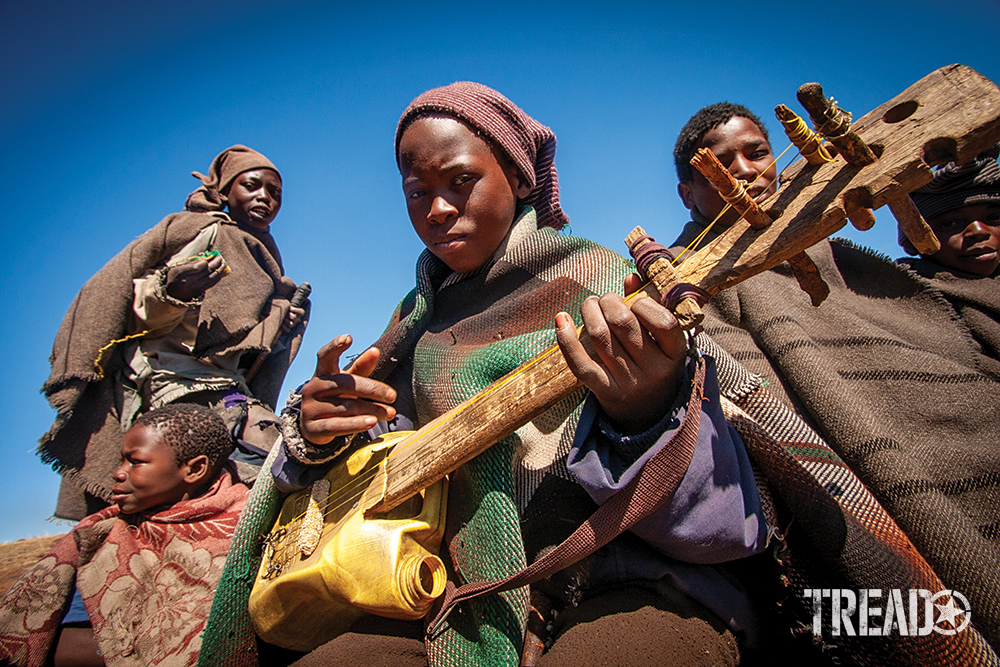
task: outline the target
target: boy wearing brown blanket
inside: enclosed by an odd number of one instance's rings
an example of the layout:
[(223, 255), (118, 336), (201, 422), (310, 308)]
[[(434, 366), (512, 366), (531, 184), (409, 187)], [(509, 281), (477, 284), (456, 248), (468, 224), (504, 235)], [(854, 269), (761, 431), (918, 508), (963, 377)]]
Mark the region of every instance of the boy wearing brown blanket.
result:
[[(935, 282), (844, 240), (825, 240), (807, 250), (832, 293), (819, 307), (813, 307), (785, 263), (718, 294), (706, 306), (705, 332), (750, 371), (765, 378), (775, 396), (793, 408), (818, 431), (872, 491), (948, 587), (967, 595), (973, 607), (972, 623), (995, 648), (1000, 645), (1000, 539), (1000, 436), (995, 417), (1000, 394), (997, 378), (983, 373), (982, 349)], [(688, 161), (699, 147), (711, 147), (735, 175), (750, 182), (762, 175), (751, 193), (760, 196), (774, 188), (774, 175), (766, 170), (771, 158), (760, 154), (768, 139), (760, 121), (742, 106), (721, 103), (699, 110), (680, 133), (674, 155), (680, 181), (679, 194), (693, 217), (672, 245), (686, 246), (707, 227), (721, 208), (717, 193), (700, 185), (700, 175), (693, 174)], [(878, 562), (860, 557), (853, 566), (877, 574)], [(718, 235), (711, 230), (705, 242)], [(852, 555), (845, 551), (841, 565)]]
[(233, 481), (226, 459), (233, 448), (233, 439), (222, 420), (208, 408), (190, 404), (172, 404), (140, 416), (123, 438), (121, 449), (122, 462), (114, 474), (113, 505), (83, 520), (9, 590), (0, 605), (0, 662), (26, 666), (57, 665), (191, 665), (196, 660), (205, 623), (235, 525), (245, 501), (248, 488)]
[[(118, 460), (122, 434), (140, 413), (176, 401), (199, 403), (216, 409), (239, 440), (234, 456), (242, 480), (251, 482), (276, 435), (273, 409), (284, 375), (299, 346), (305, 326), (304, 311), (289, 306), (296, 285), (284, 275), (280, 254), (269, 229), (281, 206), (281, 177), (274, 165), (261, 153), (237, 144), (214, 158), (207, 176), (195, 173), (203, 184), (188, 197), (184, 213), (171, 214), (124, 249), (86, 283), (67, 312), (53, 346), (51, 375), (42, 389), (59, 415), (41, 441), (40, 455), (64, 476), (55, 516), (77, 520), (105, 506), (110, 498), (110, 478)], [(247, 374), (257, 360), (263, 360), (254, 376)]]
[[(982, 352), (977, 360), (982, 371), (1000, 379), (1000, 257), (1000, 166), (997, 161), (998, 146), (964, 166), (950, 163), (936, 170), (933, 181), (912, 193), (911, 197), (939, 240), (942, 249), (932, 255), (898, 260), (913, 269), (940, 290), (960, 315)], [(899, 236), (900, 243), (911, 256), (918, 254), (903, 234)]]

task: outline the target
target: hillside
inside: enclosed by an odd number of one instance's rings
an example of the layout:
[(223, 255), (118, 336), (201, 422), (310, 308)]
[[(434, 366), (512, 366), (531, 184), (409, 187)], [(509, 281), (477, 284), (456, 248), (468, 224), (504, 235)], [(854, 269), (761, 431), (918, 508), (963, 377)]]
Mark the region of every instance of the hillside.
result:
[(25, 570), (51, 549), (65, 534), (25, 539), (7, 543), (0, 543), (0, 596), (7, 590)]

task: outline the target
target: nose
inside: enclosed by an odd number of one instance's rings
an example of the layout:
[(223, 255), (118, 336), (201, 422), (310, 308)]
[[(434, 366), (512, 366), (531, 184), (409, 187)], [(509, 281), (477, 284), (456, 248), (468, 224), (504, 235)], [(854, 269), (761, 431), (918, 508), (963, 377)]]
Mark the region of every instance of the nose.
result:
[(761, 173), (756, 164), (741, 153), (738, 153), (729, 167), (728, 171), (736, 178), (751, 182), (757, 178)]
[(448, 201), (445, 197), (438, 195), (433, 198), (427, 218), (430, 222), (437, 224), (443, 224), (458, 214), (458, 209)]
[(270, 192), (265, 188), (261, 188), (257, 193), (256, 199), (265, 202), (270, 202), (273, 198)]
[(113, 475), (113, 479), (118, 482), (124, 482), (127, 477), (125, 470), (126, 463), (123, 461), (115, 471)]
[(989, 230), (982, 220), (974, 219), (967, 225), (964, 236), (969, 237), (985, 237), (990, 235)]

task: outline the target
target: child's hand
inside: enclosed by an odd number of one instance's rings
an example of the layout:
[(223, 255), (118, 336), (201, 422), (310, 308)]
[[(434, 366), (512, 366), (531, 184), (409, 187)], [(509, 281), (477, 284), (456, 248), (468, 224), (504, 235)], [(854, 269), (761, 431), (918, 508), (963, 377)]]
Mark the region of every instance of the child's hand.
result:
[(282, 324), (282, 332), (286, 333), (295, 328), (302, 319), (305, 314), (305, 309), (295, 306), (291, 306)]
[(210, 260), (200, 259), (168, 268), (165, 286), (168, 295), (182, 302), (187, 302), (199, 296), (219, 282), (225, 274), (226, 263), (220, 254)]
[[(658, 422), (674, 402), (683, 373), (687, 350), (685, 337), (672, 313), (652, 298), (640, 298), (630, 310), (619, 295), (610, 293), (599, 298), (595, 296), (587, 298), (581, 309), (585, 327), (598, 356), (596, 361), (589, 356), (577, 337), (574, 323), (567, 313), (559, 313), (556, 317), (556, 330), (558, 342), (571, 370), (594, 394), (620, 433), (631, 434), (642, 432)], [(626, 281), (626, 290), (638, 288), (635, 280)]]
[(318, 360), (315, 375), (303, 386), (300, 419), (300, 432), (305, 439), (316, 445), (326, 445), (337, 436), (357, 433), (370, 429), (380, 420), (390, 420), (396, 415), (392, 404), (396, 399), (396, 391), (388, 385), (368, 377), (374, 370), (380, 355), (378, 348), (369, 348), (356, 358), (348, 368), (341, 370), (338, 363), (341, 355), (352, 343), (350, 335), (342, 335), (325, 345), (317, 354)]

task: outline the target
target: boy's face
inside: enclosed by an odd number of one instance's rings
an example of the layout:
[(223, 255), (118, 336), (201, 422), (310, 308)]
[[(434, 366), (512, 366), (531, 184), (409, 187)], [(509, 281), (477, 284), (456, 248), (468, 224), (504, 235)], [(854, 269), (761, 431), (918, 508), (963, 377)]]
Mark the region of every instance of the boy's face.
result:
[[(774, 193), (777, 187), (777, 168), (771, 164), (774, 158), (769, 143), (755, 123), (749, 119), (739, 116), (735, 116), (728, 121), (715, 127), (706, 134), (697, 147), (710, 149), (733, 176), (753, 184), (747, 189), (758, 204)], [(691, 182), (678, 184), (678, 193), (688, 209), (696, 209), (705, 217), (713, 221), (726, 205), (715, 188), (701, 173), (695, 170)], [(738, 219), (738, 214), (731, 210), (733, 216), (728, 213), (719, 223), (729, 226)]]
[(462, 273), (477, 269), (490, 259), (509, 230), (514, 219), (518, 196), (528, 195), (528, 186), (520, 182), (515, 165), (502, 165), (496, 152), (463, 123), (448, 117), (430, 117), (416, 120), (405, 131), (400, 141), (399, 158), (403, 189), (411, 222), (415, 230), (428, 249), (454, 271)]
[(170, 505), (184, 499), (190, 488), (187, 477), (190, 470), (189, 465), (178, 465), (172, 448), (163, 440), (159, 429), (140, 425), (131, 428), (125, 433), (122, 443), (122, 462), (114, 474), (115, 484), (112, 490), (111, 501), (119, 505), (122, 514), (133, 514), (161, 505)]
[(933, 259), (943, 265), (981, 276), (988, 276), (994, 273), (1000, 264), (1000, 203), (981, 203), (963, 206), (931, 217), (926, 220), (941, 244), (941, 249), (932, 255)]
[(228, 206), (230, 217), (237, 221), (261, 230), (267, 229), (281, 208), (282, 184), (280, 176), (271, 169), (257, 169), (241, 173), (233, 180), (228, 193)]

